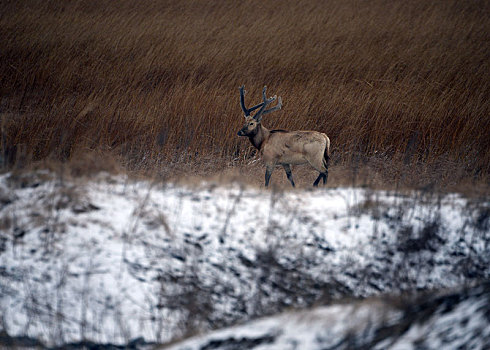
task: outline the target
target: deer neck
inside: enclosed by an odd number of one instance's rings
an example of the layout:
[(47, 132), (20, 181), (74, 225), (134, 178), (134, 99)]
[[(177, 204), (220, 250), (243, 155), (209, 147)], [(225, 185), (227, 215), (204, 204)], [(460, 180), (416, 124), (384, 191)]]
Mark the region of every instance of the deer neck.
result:
[(264, 142), (268, 139), (270, 135), (270, 131), (266, 128), (260, 124), (257, 128), (257, 132), (253, 135), (249, 136), (249, 139), (253, 146), (260, 150), (264, 144)]

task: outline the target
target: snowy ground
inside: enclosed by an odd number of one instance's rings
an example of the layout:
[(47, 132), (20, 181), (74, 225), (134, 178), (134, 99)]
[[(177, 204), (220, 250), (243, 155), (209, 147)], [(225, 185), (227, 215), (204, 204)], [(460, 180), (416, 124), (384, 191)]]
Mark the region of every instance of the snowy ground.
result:
[(165, 350), (244, 349), (270, 350), (321, 349), (396, 349), (400, 350), (423, 349), (488, 349), (490, 345), (490, 284), (484, 284), (467, 290), (459, 290), (440, 296), (432, 296), (411, 300), (409, 305), (384, 298), (372, 298), (365, 301), (338, 304), (297, 311), (291, 311), (247, 323), (243, 325), (232, 327), (191, 338), (164, 348)]
[[(0, 330), (11, 336), (26, 336), (52, 346), (85, 340), (101, 343), (124, 344), (141, 337), (147, 342), (163, 343), (190, 333), (220, 328), (294, 308), (303, 308), (347, 297), (365, 297), (405, 291), (420, 291), (444, 288), (453, 288), (490, 278), (489, 201), (466, 199), (454, 194), (446, 195), (417, 192), (406, 194), (348, 188), (331, 188), (307, 191), (276, 192), (244, 187), (240, 185), (219, 186), (208, 183), (193, 187), (128, 180), (122, 176), (101, 175), (92, 181), (68, 180), (43, 172), (21, 175), (3, 174), (0, 179)], [(310, 311), (329, 314), (335, 306)]]

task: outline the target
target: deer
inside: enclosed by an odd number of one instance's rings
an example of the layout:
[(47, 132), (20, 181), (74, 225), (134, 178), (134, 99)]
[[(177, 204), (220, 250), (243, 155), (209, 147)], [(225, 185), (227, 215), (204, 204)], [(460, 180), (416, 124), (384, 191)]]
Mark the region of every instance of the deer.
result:
[[(240, 88), (240, 103), (245, 119), (245, 123), (241, 129), (237, 133), (238, 136), (248, 137), (251, 143), (259, 152), (266, 167), (265, 178), (265, 187), (268, 187), (273, 170), (278, 166), (282, 166), (285, 171), (287, 178), (294, 189), (295, 183), (292, 174), (291, 165), (309, 164), (320, 173), (313, 184), (314, 188), (318, 186), (319, 182), (323, 179), (323, 184), (326, 185), (328, 177), (328, 170), (330, 155), (330, 140), (326, 134), (316, 131), (289, 131), (280, 129), (274, 130), (270, 130), (263, 126), (261, 122), (263, 115), (282, 109), (282, 100), (280, 96), (266, 97), (266, 86), (264, 86), (262, 93), (262, 102), (250, 108), (246, 108), (245, 103), (245, 97), (246, 92), (243, 85)], [(266, 108), (277, 99), (277, 105), (268, 109)], [(251, 117), (251, 113), (258, 109), (258, 111)]]

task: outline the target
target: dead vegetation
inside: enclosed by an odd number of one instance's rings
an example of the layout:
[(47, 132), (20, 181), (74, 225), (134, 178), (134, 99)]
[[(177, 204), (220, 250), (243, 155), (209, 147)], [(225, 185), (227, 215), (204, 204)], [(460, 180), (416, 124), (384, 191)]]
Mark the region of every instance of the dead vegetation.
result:
[[(235, 136), (242, 120), (238, 99), (238, 87), (244, 83), (256, 97), (265, 83), (285, 99), (283, 111), (263, 121), (266, 126), (293, 130), (310, 129), (327, 133), (332, 141), (333, 165), (356, 170), (374, 162), (377, 176), (409, 183), (415, 180), (397, 169), (409, 169), (428, 178), (420, 183), (444, 181), (449, 184), (478, 180), (487, 183), (490, 169), (490, 69), (488, 36), (490, 32), (489, 3), (483, 0), (471, 1), (379, 0), (367, 2), (348, 1), (244, 1), (239, 3), (216, 1), (45, 1), (29, 1), (0, 3), (0, 88), (1, 162), (3, 167), (24, 166), (40, 160), (72, 161), (86, 154), (112, 157), (126, 169), (153, 173), (165, 177), (179, 176), (183, 173), (207, 174), (246, 163), (255, 155), (248, 143)], [(89, 162), (78, 171), (102, 167)]]

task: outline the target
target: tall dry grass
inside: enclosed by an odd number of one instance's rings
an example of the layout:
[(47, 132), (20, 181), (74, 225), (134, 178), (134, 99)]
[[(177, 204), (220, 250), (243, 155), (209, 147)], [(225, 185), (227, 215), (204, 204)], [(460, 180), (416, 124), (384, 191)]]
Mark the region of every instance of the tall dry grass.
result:
[(238, 87), (244, 83), (248, 89), (247, 100), (251, 103), (259, 100), (262, 86), (268, 84), (270, 94), (281, 94), (284, 102), (283, 110), (267, 116), (263, 122), (269, 128), (322, 130), (331, 137), (336, 163), (348, 163), (360, 155), (408, 164), (417, 163), (431, 164), (447, 160), (472, 177), (490, 173), (490, 2), (483, 0), (424, 0), (240, 1), (63, 1), (0, 1), (0, 109), (3, 159), (6, 163), (22, 154), (28, 161), (48, 158), (71, 159), (89, 151), (117, 155), (125, 165), (133, 168), (157, 169), (170, 163), (181, 162), (201, 165), (244, 160), (251, 152), (250, 144), (235, 135), (243, 120), (238, 101)]

